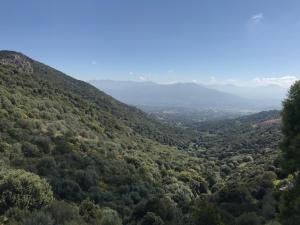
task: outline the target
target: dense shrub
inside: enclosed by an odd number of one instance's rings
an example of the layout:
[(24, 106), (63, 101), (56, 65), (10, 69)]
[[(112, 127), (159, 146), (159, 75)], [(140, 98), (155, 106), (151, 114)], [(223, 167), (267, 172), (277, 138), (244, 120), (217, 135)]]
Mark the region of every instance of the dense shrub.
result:
[(48, 204), (53, 200), (53, 196), (51, 188), (49, 184), (43, 179), (42, 179), (37, 175), (21, 170), (9, 170), (5, 171), (2, 171), (0, 175), (0, 207), (2, 211), (4, 211), (12, 207), (17, 207), (23, 209), (35, 209), (39, 208)]

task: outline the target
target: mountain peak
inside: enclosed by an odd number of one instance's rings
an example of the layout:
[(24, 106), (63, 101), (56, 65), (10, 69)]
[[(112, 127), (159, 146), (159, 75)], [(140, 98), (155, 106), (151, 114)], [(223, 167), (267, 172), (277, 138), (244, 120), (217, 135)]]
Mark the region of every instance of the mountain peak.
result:
[(33, 73), (33, 68), (31, 62), (31, 60), (26, 56), (21, 53), (13, 51), (3, 50), (1, 51), (0, 52), (0, 64), (14, 67), (17, 71), (26, 73), (31, 74)]

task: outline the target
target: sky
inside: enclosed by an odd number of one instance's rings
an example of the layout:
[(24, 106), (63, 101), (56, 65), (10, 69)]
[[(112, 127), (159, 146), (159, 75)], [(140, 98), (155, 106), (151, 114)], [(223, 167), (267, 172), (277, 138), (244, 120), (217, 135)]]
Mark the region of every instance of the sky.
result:
[(146, 81), (150, 80), (162, 83), (182, 82), (249, 84), (257, 85), (266, 84), (276, 84), (287, 86), (300, 77), (300, 0), (294, 0), (285, 1), (279, 0), (109, 0), (105, 1), (101, 0), (2, 0), (1, 4), (0, 23), (0, 48), (22, 52), (30, 57), (56, 68), (78, 79), (87, 81), (94, 79), (129, 80)]

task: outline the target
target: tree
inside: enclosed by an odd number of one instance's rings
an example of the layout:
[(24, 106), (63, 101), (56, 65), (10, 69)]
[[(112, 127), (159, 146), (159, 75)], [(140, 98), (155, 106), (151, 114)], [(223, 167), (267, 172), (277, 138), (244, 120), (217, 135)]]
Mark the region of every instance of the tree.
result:
[(106, 209), (102, 209), (100, 223), (98, 224), (105, 225), (122, 225), (122, 221), (117, 212), (116, 211), (109, 208), (104, 208)]
[(23, 170), (8, 170), (0, 172), (0, 207), (2, 211), (5, 211), (11, 207), (17, 207), (23, 209), (34, 209), (39, 208), (48, 204), (53, 200), (53, 194), (50, 186), (45, 180), (34, 174)]
[(132, 218), (133, 220), (133, 218), (138, 221), (142, 219), (148, 212), (151, 212), (158, 216), (163, 221), (166, 223), (174, 224), (178, 224), (177, 223), (181, 216), (181, 211), (176, 207), (176, 203), (170, 198), (166, 196), (156, 196), (147, 200), (140, 202), (136, 207), (133, 213)]
[(152, 212), (147, 212), (147, 213), (139, 223), (139, 225), (164, 225), (164, 223), (161, 218), (154, 213)]
[(300, 169), (300, 81), (298, 81), (290, 88), (288, 98), (283, 102), (282, 121), (282, 130), (284, 137), (282, 142), (281, 147), (283, 158), (282, 166), (290, 173), (294, 173), (295, 177), (295, 181), (294, 184), (287, 186), (288, 190), (284, 195), (285, 202), (283, 208), (281, 212), (281, 220), (284, 225), (295, 225), (299, 224), (300, 216), (300, 177), (296, 174)]
[(60, 198), (65, 200), (79, 202), (82, 200), (83, 196), (83, 195), (82, 191), (80, 187), (75, 181), (68, 179), (60, 179), (62, 180), (58, 180), (54, 188), (55, 194), (57, 194)]
[(297, 172), (300, 168), (300, 81), (297, 81), (290, 89), (287, 99), (283, 102), (282, 121), (282, 130), (284, 137), (281, 146), (282, 151), (283, 155), (283, 164), (284, 168), (291, 172)]
[(100, 207), (97, 205), (96, 205), (90, 201), (86, 200), (84, 200), (81, 204), (79, 208), (79, 213), (80, 215), (87, 223), (92, 224), (101, 223), (98, 221), (100, 221), (102, 216)]
[(193, 216), (194, 222), (197, 225), (224, 225), (221, 214), (220, 215), (219, 211), (215, 205), (211, 203), (204, 201), (200, 201), (198, 202), (197, 202), (194, 208)]
[(67, 203), (63, 201), (54, 201), (44, 210), (51, 215), (54, 220), (54, 223), (57, 224), (64, 225), (69, 224), (70, 221), (77, 221), (82, 222), (82, 221), (79, 215), (79, 211), (78, 207), (74, 204)]
[(237, 219), (238, 225), (260, 225), (262, 224), (260, 216), (259, 218), (256, 213), (252, 212), (248, 213), (245, 213), (243, 214)]
[(25, 219), (24, 224), (25, 225), (54, 225), (54, 221), (51, 217), (51, 216), (41, 211), (36, 211), (38, 212), (33, 213), (30, 218)]

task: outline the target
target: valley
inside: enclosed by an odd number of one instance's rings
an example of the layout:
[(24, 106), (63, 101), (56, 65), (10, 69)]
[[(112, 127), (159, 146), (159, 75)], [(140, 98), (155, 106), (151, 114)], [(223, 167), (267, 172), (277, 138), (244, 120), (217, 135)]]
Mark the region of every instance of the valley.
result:
[(300, 1), (253, 0), (249, 1), (175, 0), (109, 0), (44, 0), (10, 0), (1, 2), (0, 24), (1, 28), (0, 43), (0, 225), (300, 225), (300, 44)]
[(75, 79), (17, 52), (0, 51), (0, 152), (1, 158), (0, 189), (1, 223), (18, 225), (25, 224), (56, 224), (147, 225), (177, 224), (210, 225), (278, 224), (280, 213), (279, 209), (282, 205), (280, 188), (286, 184), (289, 174), (281, 169), (279, 143), (282, 138), (280, 112), (276, 110), (214, 121), (202, 121), (178, 120), (180, 125), (167, 121), (162, 123), (154, 117), (150, 116), (138, 109), (118, 101), (87, 83)]

